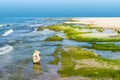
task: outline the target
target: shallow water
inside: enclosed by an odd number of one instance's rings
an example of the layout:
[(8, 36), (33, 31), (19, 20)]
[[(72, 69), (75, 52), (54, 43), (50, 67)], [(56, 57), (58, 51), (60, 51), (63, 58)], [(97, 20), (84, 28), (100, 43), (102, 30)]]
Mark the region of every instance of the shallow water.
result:
[[(54, 80), (60, 76), (57, 74), (57, 70), (59, 69), (61, 65), (52, 65), (48, 64), (49, 62), (54, 60), (54, 57), (49, 55), (56, 51), (54, 50), (60, 46), (64, 47), (65, 46), (72, 46), (85, 47), (85, 46), (90, 47), (92, 46), (92, 44), (87, 42), (78, 42), (65, 39), (62, 41), (48, 42), (44, 41), (46, 38), (54, 35), (57, 35), (64, 38), (64, 34), (61, 32), (56, 32), (48, 30), (39, 31), (36, 31), (36, 28), (39, 27), (62, 23), (66, 21), (67, 21), (67, 19), (57, 20), (58, 19), (54, 20), (41, 18), (4, 18), (4, 19), (0, 21), (0, 80), (40, 80), (48, 80), (49, 77), (49, 80)], [(120, 59), (120, 54), (119, 52), (103, 51), (91, 49), (89, 49), (99, 54), (103, 57), (113, 59)], [(36, 65), (32, 63), (32, 55), (34, 50), (37, 50), (41, 51), (41, 60), (40, 65)], [(3, 36), (1, 36), (9, 30), (12, 30), (12, 32), (8, 34), (10, 35)], [(108, 30), (106, 31), (105, 29), (104, 33), (109, 33), (113, 32), (114, 34), (114, 31)], [(91, 30), (94, 32), (96, 32), (96, 30)], [(118, 45), (118, 43), (115, 44)], [(7, 44), (7, 48), (6, 46)], [(84, 48), (86, 49), (88, 48)]]

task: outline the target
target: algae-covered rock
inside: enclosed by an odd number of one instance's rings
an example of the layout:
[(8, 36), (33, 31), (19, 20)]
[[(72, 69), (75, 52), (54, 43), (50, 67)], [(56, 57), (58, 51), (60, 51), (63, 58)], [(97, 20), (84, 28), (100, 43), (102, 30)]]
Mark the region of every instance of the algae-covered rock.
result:
[[(68, 46), (66, 47), (60, 48), (62, 47), (60, 47), (56, 49), (52, 56), (56, 57), (55, 58), (55, 59), (54, 61), (50, 62), (50, 64), (56, 65), (58, 65), (59, 61), (61, 63), (61, 67), (58, 71), (59, 76), (63, 77), (78, 76), (84, 77), (87, 78), (85, 77), (92, 79), (110, 79), (108, 78), (115, 79), (113, 78), (119, 79), (120, 71), (120, 61), (118, 60), (112, 60), (103, 58), (100, 56), (99, 56), (95, 53), (91, 51), (83, 49), (79, 47), (75, 47)], [(57, 60), (56, 58), (60, 58), (58, 59)], [(61, 57), (58, 57), (59, 56)], [(56, 63), (57, 61), (57, 64)]]
[(96, 49), (97, 50), (103, 50), (116, 51), (120, 51), (120, 46), (118, 46), (113, 43), (105, 43), (103, 44), (93, 44), (92, 48)]
[[(67, 24), (68, 25), (64, 24), (58, 24), (60, 25), (55, 25), (47, 26), (41, 29), (47, 29), (52, 30), (58, 32), (59, 32), (63, 31), (65, 35), (67, 38), (68, 39), (77, 41), (82, 42), (87, 42), (85, 41), (90, 42), (115, 42), (120, 41), (120, 36), (116, 33), (105, 33), (99, 32), (95, 33), (97, 32), (92, 32), (93, 29), (97, 30), (98, 29), (102, 29), (100, 28), (92, 27), (88, 25), (84, 26), (78, 26)], [(40, 27), (39, 27), (38, 30), (42, 28)]]
[(51, 37), (49, 37), (44, 41), (62, 41), (64, 39), (56, 35), (55, 35)]

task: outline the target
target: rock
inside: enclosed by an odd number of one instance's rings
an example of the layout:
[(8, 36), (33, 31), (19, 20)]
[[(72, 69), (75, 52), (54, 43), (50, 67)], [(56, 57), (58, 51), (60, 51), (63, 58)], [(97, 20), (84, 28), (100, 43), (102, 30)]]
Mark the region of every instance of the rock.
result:
[(37, 50), (35, 50), (33, 54), (33, 63), (40, 63), (40, 52)]

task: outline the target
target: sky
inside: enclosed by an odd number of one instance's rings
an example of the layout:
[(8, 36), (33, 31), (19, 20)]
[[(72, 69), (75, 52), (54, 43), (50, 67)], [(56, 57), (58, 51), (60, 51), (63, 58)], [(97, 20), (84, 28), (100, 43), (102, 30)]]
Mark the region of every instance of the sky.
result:
[(120, 17), (120, 0), (0, 0), (0, 17)]

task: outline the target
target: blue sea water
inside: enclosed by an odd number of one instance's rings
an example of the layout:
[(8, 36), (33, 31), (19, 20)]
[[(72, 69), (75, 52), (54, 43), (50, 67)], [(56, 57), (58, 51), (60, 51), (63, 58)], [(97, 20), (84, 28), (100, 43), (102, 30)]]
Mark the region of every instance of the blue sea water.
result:
[[(41, 60), (41, 62), (44, 64), (41, 67), (42, 70), (40, 70), (44, 72), (44, 69), (45, 68), (46, 64), (49, 60), (53, 60), (53, 57), (49, 56), (44, 56), (52, 53), (55, 49), (56, 48), (53, 44), (53, 47), (52, 47), (49, 45), (53, 43), (45, 43), (43, 42), (46, 37), (52, 35), (51, 33), (47, 32), (37, 32), (36, 29), (38, 27), (46, 26), (50, 25), (57, 24), (64, 22), (66, 20), (53, 20), (45, 18), (32, 18), (16, 17), (18, 18), (12, 17), (6, 17), (4, 18), (0, 18), (0, 70), (1, 68), (0, 75), (0, 79), (4, 79), (6, 75), (7, 79), (6, 80), (12, 77), (13, 79), (14, 80), (16, 73), (19, 74), (20, 72), (23, 73), (21, 74), (26, 73), (27, 76), (28, 74), (28, 79), (30, 78), (29, 76), (31, 75), (33, 71), (30, 70), (32, 70), (33, 65), (32, 62), (32, 55), (34, 50), (36, 49), (40, 51), (41, 51), (41, 55), (43, 56)], [(22, 70), (20, 69), (18, 68), (25, 68), (24, 66), (30, 66), (26, 68), (28, 69), (30, 68), (31, 69), (26, 72), (28, 73), (24, 72), (18, 71), (15, 70)], [(29, 72), (30, 71), (32, 72), (29, 75)], [(31, 66), (28, 65), (30, 64)], [(18, 69), (13, 69), (16, 68)], [(23, 70), (25, 69), (21, 69)], [(47, 33), (49, 34), (46, 34)]]

